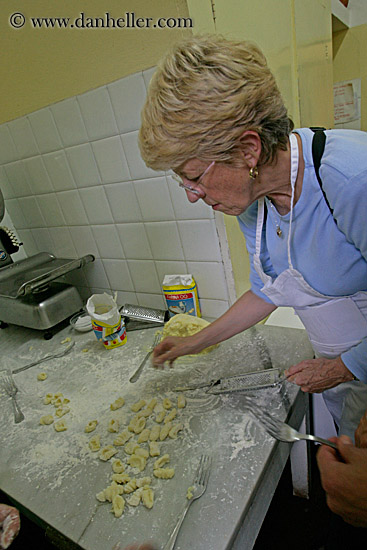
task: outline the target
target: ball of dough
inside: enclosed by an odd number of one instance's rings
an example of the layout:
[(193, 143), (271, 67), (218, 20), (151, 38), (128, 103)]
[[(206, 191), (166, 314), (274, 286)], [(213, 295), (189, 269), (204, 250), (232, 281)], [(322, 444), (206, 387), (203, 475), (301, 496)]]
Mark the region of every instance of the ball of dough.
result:
[[(209, 322), (203, 319), (198, 317), (185, 314), (177, 314), (170, 319), (165, 325), (163, 331), (162, 340), (169, 336), (187, 337), (195, 334), (210, 324)], [(209, 352), (216, 348), (220, 344), (216, 344), (207, 348), (201, 352), (201, 354)]]
[(37, 380), (42, 381), (43, 381), (47, 379), (47, 374), (44, 372), (42, 372), (37, 375)]

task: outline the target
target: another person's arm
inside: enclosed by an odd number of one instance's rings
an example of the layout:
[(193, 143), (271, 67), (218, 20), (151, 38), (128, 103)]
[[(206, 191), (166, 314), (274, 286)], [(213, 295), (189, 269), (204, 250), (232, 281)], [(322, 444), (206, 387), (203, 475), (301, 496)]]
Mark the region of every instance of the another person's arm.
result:
[(276, 309), (276, 306), (267, 302), (249, 290), (239, 298), (222, 316), (205, 328), (196, 334), (187, 338), (171, 337), (167, 338), (155, 348), (153, 356), (153, 364), (157, 366), (164, 364), (167, 360), (171, 363), (180, 356), (198, 353), (208, 347), (228, 339), (233, 336), (249, 328), (265, 318)]

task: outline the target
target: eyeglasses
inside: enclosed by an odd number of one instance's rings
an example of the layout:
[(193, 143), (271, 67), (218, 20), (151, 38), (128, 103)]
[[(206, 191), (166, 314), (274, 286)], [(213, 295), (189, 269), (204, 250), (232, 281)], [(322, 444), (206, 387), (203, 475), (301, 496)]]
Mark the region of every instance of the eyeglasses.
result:
[(213, 161), (205, 170), (201, 175), (198, 180), (198, 181), (193, 183), (193, 185), (191, 185), (185, 184), (183, 178), (177, 174), (176, 173), (171, 176), (177, 183), (178, 181), (179, 187), (180, 187), (197, 195), (200, 196), (201, 194), (200, 188), (196, 188), (201, 184), (202, 184), (203, 179), (209, 171), (214, 165), (216, 161)]

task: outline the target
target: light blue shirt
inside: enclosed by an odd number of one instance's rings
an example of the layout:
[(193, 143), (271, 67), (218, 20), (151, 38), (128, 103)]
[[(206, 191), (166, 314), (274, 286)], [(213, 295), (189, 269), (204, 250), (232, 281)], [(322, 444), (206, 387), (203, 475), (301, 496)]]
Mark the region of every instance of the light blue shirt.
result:
[[(308, 128), (296, 130), (302, 141), (305, 166), (301, 196), (294, 207), (291, 240), (291, 256), (293, 267), (301, 273), (308, 284), (322, 294), (335, 297), (354, 294), (360, 291), (367, 291), (367, 133), (350, 130), (338, 130), (326, 131), (327, 139), (321, 163), (320, 172), (324, 190), (335, 217), (333, 217), (326, 202), (315, 174), (312, 156), (312, 142), (313, 132)], [(267, 219), (263, 228), (261, 250), (261, 259), (264, 272), (274, 278), (288, 268), (287, 247), (290, 214), (281, 216), (269, 206), (269, 201), (265, 198), (267, 205)], [(250, 259), (251, 270), (250, 274), (251, 290), (267, 302), (272, 301), (261, 292), (263, 284), (253, 267), (253, 255), (255, 251), (255, 243), (257, 208), (257, 201), (238, 217), (241, 229), (245, 236)], [(367, 337), (361, 343), (342, 354), (343, 361), (351, 372), (362, 381), (367, 382)], [(275, 233), (278, 224), (282, 232), (281, 239)]]

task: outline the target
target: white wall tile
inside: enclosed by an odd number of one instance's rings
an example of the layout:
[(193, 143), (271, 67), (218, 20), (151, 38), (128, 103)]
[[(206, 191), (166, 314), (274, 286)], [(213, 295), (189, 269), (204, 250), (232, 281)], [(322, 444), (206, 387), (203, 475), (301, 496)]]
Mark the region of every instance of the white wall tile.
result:
[(42, 153), (46, 153), (57, 150), (62, 148), (62, 143), (53, 118), (49, 108), (45, 108), (28, 115), (28, 118), (33, 131), (34, 136), (38, 146), (39, 151)]
[(92, 287), (96, 287), (100, 288), (109, 289), (110, 287), (109, 283), (103, 263), (100, 259), (96, 258), (94, 262), (87, 264), (83, 269), (85, 275), (89, 286)]
[(127, 262), (134, 286), (136, 292), (151, 293), (160, 293), (161, 289), (157, 274), (155, 269), (154, 262), (147, 260), (128, 260)]
[(18, 199), (14, 198), (15, 199), (7, 199), (5, 202), (5, 208), (9, 215), (15, 228), (19, 230), (19, 229), (23, 229), (27, 228), (27, 223), (19, 204)]
[(9, 163), (18, 159), (19, 158), (12, 138), (7, 124), (2, 124), (0, 127), (0, 164)]
[(37, 202), (40, 210), (45, 221), (46, 226), (50, 228), (52, 227), (63, 226), (65, 225), (65, 220), (60, 206), (55, 193), (49, 193), (51, 194), (37, 195)]
[(31, 230), (31, 232), (38, 249), (38, 252), (44, 252), (53, 253), (54, 244), (53, 242), (48, 228), (36, 228)]
[(5, 172), (8, 179), (14, 192), (14, 197), (20, 197), (32, 195), (32, 191), (28, 181), (28, 177), (26, 172), (22, 161), (18, 161), (16, 162), (4, 165)]
[(179, 234), (176, 222), (159, 222), (157, 223), (146, 223), (145, 226), (152, 253), (155, 260), (183, 260), (185, 259)]
[(100, 187), (95, 187), (80, 189), (79, 192), (82, 201), (90, 224), (113, 224), (113, 219), (110, 207), (103, 187), (99, 186)]
[(127, 291), (134, 292), (134, 287), (133, 283), (126, 260), (111, 260), (105, 259), (103, 263), (110, 286), (113, 291)]
[(45, 167), (41, 156), (37, 156), (35, 157), (29, 158), (23, 161), (23, 166), (27, 174), (27, 177), (31, 191), (34, 194), (49, 193), (54, 191), (52, 184)]
[(27, 228), (36, 228), (45, 227), (45, 222), (42, 215), (37, 202), (36, 197), (31, 196), (29, 197), (22, 197), (17, 200), (27, 223)]
[(69, 231), (72, 239), (73, 244), (76, 250), (78, 257), (90, 254), (94, 255), (98, 260), (99, 256), (99, 251), (91, 229), (89, 226), (78, 226), (74, 227), (69, 227)]
[(116, 136), (93, 142), (92, 145), (93, 150), (97, 164), (103, 183), (115, 183), (130, 180), (130, 176), (128, 167), (120, 138), (119, 136)]
[(187, 197), (185, 190), (179, 187), (179, 184), (169, 175), (167, 175), (167, 180), (176, 219), (180, 220), (191, 219), (214, 219), (214, 214), (212, 209), (200, 199), (195, 203), (190, 203)]
[(23, 247), (28, 257), (34, 255), (38, 253), (38, 249), (35, 241), (31, 231), (30, 229), (25, 229), (21, 230), (18, 230), (17, 235), (18, 233), (19, 238), (23, 244)]
[(51, 110), (64, 146), (68, 147), (82, 143), (87, 143), (88, 138), (78, 103), (75, 97), (74, 97), (55, 104), (51, 106)]
[(193, 275), (197, 284), (198, 292), (200, 298), (211, 298), (215, 297), (219, 300), (228, 300), (228, 294), (224, 271), (223, 264), (219, 262), (187, 262), (188, 271)]
[(164, 172), (160, 171), (155, 171), (147, 167), (142, 159), (138, 145), (138, 131), (122, 135), (121, 138), (127, 161), (132, 179), (139, 179), (150, 178), (164, 175)]
[(8, 124), (9, 129), (13, 139), (16, 149), (18, 153), (18, 158), (22, 159), (40, 154), (29, 122), (26, 116), (13, 121)]
[(192, 220), (190, 221), (178, 221), (177, 223), (183, 247), (186, 260), (197, 261), (221, 261), (221, 254), (214, 220)]
[(116, 228), (125, 253), (125, 257), (128, 259), (151, 259), (153, 258), (149, 243), (143, 223), (127, 223), (125, 224), (117, 224)]
[(143, 77), (145, 84), (146, 88), (148, 89), (148, 88), (151, 78), (156, 70), (157, 67), (155, 66), (153, 67), (152, 67), (143, 71)]
[(156, 268), (158, 275), (159, 280), (161, 285), (162, 285), (165, 275), (184, 274), (190, 273), (187, 266), (185, 262), (181, 261), (155, 261)]
[(116, 135), (118, 131), (111, 104), (110, 98), (106, 87), (102, 87), (78, 96), (77, 98), (88, 135), (91, 140), (95, 140), (111, 136)]
[(142, 73), (136, 73), (111, 84), (107, 86), (118, 127), (120, 133), (125, 133), (139, 129), (141, 124), (140, 113), (144, 103), (146, 94), (146, 89)]
[(135, 222), (142, 220), (142, 217), (138, 201), (132, 183), (117, 183), (119, 184), (105, 185), (104, 187), (111, 210), (114, 222), (118, 223)]
[(63, 150), (47, 154), (42, 157), (48, 174), (51, 180), (53, 187), (56, 191), (64, 191), (77, 188), (76, 187), (65, 153)]
[(147, 307), (164, 310), (166, 309), (166, 304), (164, 299), (162, 295), (156, 294), (141, 293), (137, 293), (138, 306), (139, 305), (143, 307)]
[(0, 165), (0, 189), (5, 200), (6, 199), (15, 198), (15, 197), (14, 191), (7, 177), (5, 170), (2, 165), (1, 167)]
[(101, 180), (92, 150), (91, 145), (89, 143), (65, 149), (65, 152), (77, 187), (82, 187), (95, 186), (100, 184)]
[[(54, 253), (56, 257), (61, 258), (77, 258), (78, 256), (72, 240), (70, 233), (69, 228), (65, 227), (50, 227), (49, 232), (54, 244)], [(79, 269), (76, 271), (80, 272), (83, 271)], [(86, 282), (84, 275), (83, 274), (83, 278)]]
[(165, 177), (159, 177), (145, 180), (134, 181), (134, 186), (144, 221), (157, 221), (174, 220), (175, 218), (173, 208), (168, 190), (167, 183)]
[(69, 191), (65, 191), (57, 193), (57, 198), (59, 203), (65, 220), (67, 225), (71, 226), (86, 225), (88, 224), (88, 220), (80, 197), (78, 191), (74, 190)]
[(201, 311), (203, 317), (210, 320), (219, 318), (222, 315), (228, 310), (229, 306), (228, 302), (219, 300), (205, 299), (201, 299), (200, 302)]
[(122, 306), (126, 304), (138, 305), (138, 302), (137, 297), (135, 292), (134, 292), (117, 291), (117, 295), (116, 300), (117, 305), (121, 307)]
[(125, 257), (123, 249), (115, 226), (113, 225), (99, 225), (91, 227), (93, 235), (95, 239), (101, 258), (106, 259), (114, 259), (112, 258), (120, 259)]

